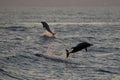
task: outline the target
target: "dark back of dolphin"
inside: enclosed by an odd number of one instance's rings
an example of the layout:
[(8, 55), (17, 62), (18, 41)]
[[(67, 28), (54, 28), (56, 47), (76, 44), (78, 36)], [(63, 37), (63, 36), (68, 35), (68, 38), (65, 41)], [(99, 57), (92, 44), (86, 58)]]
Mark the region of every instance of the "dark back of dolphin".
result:
[(41, 24), (42, 22), (43, 28), (44, 28), (53, 35), (55, 34), (51, 31), (49, 26), (46, 22), (42, 21)]
[(86, 42), (80, 43), (76, 46), (71, 48), (74, 49), (69, 53), (74, 53), (83, 49), (85, 49), (87, 52), (87, 47), (93, 46), (92, 45), (92, 44)]

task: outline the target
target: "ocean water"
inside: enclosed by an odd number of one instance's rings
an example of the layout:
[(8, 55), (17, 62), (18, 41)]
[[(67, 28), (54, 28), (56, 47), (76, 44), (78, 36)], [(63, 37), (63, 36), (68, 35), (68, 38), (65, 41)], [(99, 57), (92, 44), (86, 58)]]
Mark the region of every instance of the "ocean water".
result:
[[(15, 9), (1, 8), (0, 11), (0, 80), (120, 80), (120, 9), (118, 8), (76, 8), (72, 9), (68, 8), (30, 8), (23, 8)], [(94, 45), (89, 47), (87, 52), (83, 50), (73, 54), (70, 54), (69, 58), (66, 58), (66, 53), (65, 49), (69, 49), (75, 46), (81, 42), (88, 42)], [(43, 28), (40, 22), (45, 20), (49, 25), (52, 30), (56, 33), (56, 38), (52, 38)]]

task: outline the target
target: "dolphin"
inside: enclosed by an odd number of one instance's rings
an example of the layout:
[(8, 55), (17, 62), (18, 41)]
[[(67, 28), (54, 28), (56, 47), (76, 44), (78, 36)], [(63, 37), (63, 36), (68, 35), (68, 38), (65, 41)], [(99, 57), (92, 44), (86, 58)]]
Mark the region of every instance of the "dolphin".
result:
[(49, 25), (44, 21), (40, 22), (42, 23), (44, 29), (45, 29), (54, 36), (56, 34), (54, 33), (50, 30), (50, 29)]
[(85, 49), (87, 53), (87, 48), (91, 46), (92, 46), (94, 45), (86, 42), (81, 42), (83, 43), (80, 43), (74, 47), (70, 48), (73, 50), (71, 51), (70, 51), (66, 49), (66, 57), (68, 58), (70, 53), (74, 53), (79, 51), (83, 49)]

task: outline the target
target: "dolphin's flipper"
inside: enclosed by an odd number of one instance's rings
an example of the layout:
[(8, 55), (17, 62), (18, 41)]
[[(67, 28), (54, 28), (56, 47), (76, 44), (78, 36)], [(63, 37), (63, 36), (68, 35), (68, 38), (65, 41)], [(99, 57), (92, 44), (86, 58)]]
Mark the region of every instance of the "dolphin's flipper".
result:
[(85, 48), (86, 53), (87, 52), (87, 48)]

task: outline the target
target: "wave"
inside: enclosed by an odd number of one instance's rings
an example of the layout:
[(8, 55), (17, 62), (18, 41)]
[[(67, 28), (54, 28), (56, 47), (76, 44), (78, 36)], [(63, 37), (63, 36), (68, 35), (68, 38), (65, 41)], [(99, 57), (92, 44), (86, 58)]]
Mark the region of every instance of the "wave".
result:
[(42, 54), (35, 54), (35, 56), (44, 58), (51, 61), (55, 62), (64, 63), (70, 64), (81, 65), (78, 63), (72, 62), (61, 58), (53, 57)]
[(103, 69), (99, 69), (95, 71), (97, 71), (103, 73), (115, 74), (120, 74), (117, 72), (115, 72), (111, 70), (112, 71)]
[(11, 26), (9, 27), (0, 27), (0, 29), (3, 29), (13, 31), (26, 31), (28, 29), (26, 27), (20, 26)]

